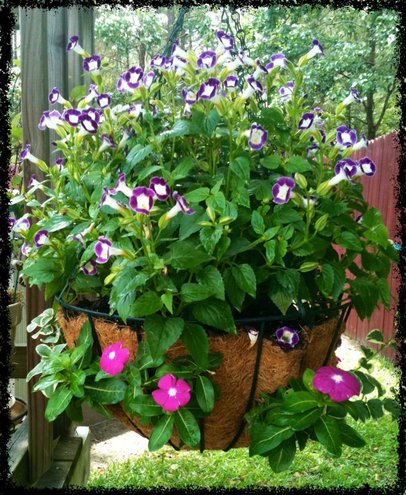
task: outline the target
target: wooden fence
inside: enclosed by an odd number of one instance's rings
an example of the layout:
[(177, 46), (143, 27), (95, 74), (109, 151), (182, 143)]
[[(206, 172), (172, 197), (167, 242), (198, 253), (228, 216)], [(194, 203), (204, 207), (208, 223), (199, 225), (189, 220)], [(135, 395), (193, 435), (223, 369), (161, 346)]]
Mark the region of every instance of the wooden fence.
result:
[[(400, 144), (396, 132), (392, 132), (370, 142), (368, 147), (354, 153), (350, 158), (357, 160), (365, 156), (371, 158), (377, 166), (375, 177), (360, 177), (364, 187), (364, 198), (370, 205), (379, 209), (382, 215), (383, 220), (388, 229), (390, 238), (396, 243), (400, 243), (399, 238), (400, 226), (396, 213), (398, 169), (398, 164), (400, 156)], [(397, 307), (397, 300), (393, 300), (389, 311), (382, 307), (377, 308), (370, 319), (360, 320), (356, 313), (352, 311), (347, 322), (346, 333), (357, 340), (363, 342), (367, 334), (373, 329), (378, 329), (382, 331), (386, 340), (395, 334), (395, 318)], [(388, 280), (390, 285), (391, 293), (397, 298), (400, 285), (400, 277), (397, 266), (392, 266)], [(394, 360), (395, 354), (394, 349), (388, 349), (383, 354)]]

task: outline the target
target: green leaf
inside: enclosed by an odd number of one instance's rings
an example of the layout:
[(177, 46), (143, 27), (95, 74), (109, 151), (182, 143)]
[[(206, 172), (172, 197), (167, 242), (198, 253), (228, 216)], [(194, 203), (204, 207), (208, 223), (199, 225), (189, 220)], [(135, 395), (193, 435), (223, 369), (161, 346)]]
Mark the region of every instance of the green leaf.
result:
[(144, 322), (144, 328), (149, 346), (151, 357), (154, 359), (159, 359), (180, 337), (183, 331), (184, 325), (184, 320), (178, 317), (172, 318), (168, 318), (158, 315), (154, 315), (146, 318)]
[(322, 416), (314, 425), (314, 431), (316, 435), (318, 441), (326, 448), (327, 452), (333, 456), (338, 457), (341, 455), (341, 451), (342, 441), (340, 436), (340, 432), (341, 422), (327, 416)]
[(235, 334), (236, 330), (232, 313), (230, 307), (226, 302), (211, 298), (206, 300), (204, 304), (200, 304), (194, 303), (192, 311), (193, 315), (197, 320), (206, 325)]
[(241, 157), (239, 157), (235, 158), (230, 164), (230, 169), (236, 176), (245, 181), (248, 181), (250, 177), (250, 162), (248, 158), (239, 156)]
[(172, 179), (175, 181), (182, 179), (188, 176), (191, 169), (194, 167), (195, 163), (194, 158), (189, 156), (184, 158), (178, 163), (178, 164), (172, 172)]
[(321, 265), (321, 270), (320, 274), (316, 279), (317, 285), (324, 296), (328, 297), (331, 293), (333, 288), (334, 280), (334, 270), (332, 266), (326, 263)]
[(48, 220), (42, 223), (41, 222), (41, 227), (49, 232), (55, 232), (63, 229), (71, 225), (72, 224), (72, 220), (71, 220), (64, 215), (54, 215)]
[(137, 145), (132, 149), (131, 149), (127, 156), (126, 161), (132, 167), (146, 158), (152, 153), (153, 149), (152, 145), (147, 145), (145, 148), (141, 145)]
[(190, 303), (207, 299), (213, 295), (213, 291), (207, 286), (195, 283), (184, 283), (181, 288), (181, 300), (186, 303)]
[(216, 267), (212, 266), (208, 266), (204, 268), (204, 269), (197, 273), (197, 278), (200, 283), (210, 288), (212, 295), (221, 300), (225, 300), (225, 289), (223, 279), (220, 272)]
[(197, 247), (195, 242), (188, 240), (183, 240), (181, 241), (177, 241), (170, 245), (170, 264), (177, 269), (191, 269), (203, 264), (211, 259), (211, 256), (205, 251)]
[(372, 343), (381, 344), (385, 343), (384, 342), (384, 337), (382, 333), (379, 329), (374, 329), (367, 334), (366, 339), (368, 341)]
[(382, 401), (380, 399), (376, 398), (375, 399), (371, 399), (367, 401), (367, 406), (370, 412), (373, 419), (377, 419), (381, 418), (384, 414)]
[(227, 268), (224, 272), (224, 277), (225, 288), (227, 296), (231, 303), (237, 310), (241, 310), (243, 302), (245, 298), (245, 292), (239, 288), (235, 281), (232, 273), (231, 268)]
[(172, 139), (176, 137), (184, 136), (191, 133), (191, 126), (189, 121), (183, 120), (179, 120), (175, 122), (174, 126), (170, 129), (161, 133), (161, 134), (157, 136), (157, 141), (162, 142), (168, 139)]
[(263, 218), (261, 214), (256, 210), (255, 209), (252, 213), (251, 218), (251, 224), (253, 229), (256, 234), (261, 235), (265, 232), (265, 223)]
[(368, 394), (374, 391), (375, 387), (375, 383), (373, 383), (370, 379), (369, 375), (366, 374), (358, 370), (354, 370), (353, 373), (359, 381), (361, 384), (361, 393), (364, 394)]
[(264, 246), (266, 251), (265, 252), (268, 263), (272, 263), (274, 261), (276, 254), (276, 240), (269, 240), (264, 243)]
[(209, 227), (200, 229), (199, 238), (204, 248), (210, 256), (212, 255), (216, 246), (220, 240), (222, 236), (223, 230), (223, 226), (217, 226), (214, 228)]
[(357, 235), (351, 232), (344, 231), (336, 238), (335, 242), (339, 245), (344, 247), (344, 248), (352, 250), (357, 252), (361, 252), (363, 248), (362, 244)]
[(294, 413), (306, 411), (310, 409), (317, 408), (320, 406), (319, 402), (311, 392), (303, 391), (291, 393), (284, 401), (283, 406), (287, 411)]
[(351, 447), (358, 448), (365, 446), (366, 444), (365, 440), (359, 435), (357, 431), (353, 429), (353, 428), (343, 421), (340, 424), (340, 434), (342, 443)]
[(203, 369), (207, 370), (208, 364), (208, 339), (207, 334), (203, 327), (197, 324), (191, 323), (186, 323), (183, 330), (182, 334), (181, 339), (186, 348), (191, 355), (196, 364)]
[(87, 396), (94, 401), (103, 404), (115, 404), (119, 402), (124, 399), (124, 395), (127, 387), (126, 383), (120, 379), (116, 377), (112, 377), (96, 382), (94, 381), (84, 385), (86, 392)]
[(48, 401), (47, 406), (45, 412), (45, 418), (49, 421), (54, 421), (68, 406), (73, 396), (73, 392), (65, 385), (57, 387), (50, 397)]
[(383, 399), (383, 405), (386, 411), (388, 411), (392, 416), (392, 420), (398, 419), (400, 416), (400, 412), (401, 412), (399, 404), (396, 400), (388, 398), (384, 398), (386, 399)]
[(201, 187), (186, 193), (185, 194), (184, 196), (187, 201), (191, 203), (198, 203), (207, 199), (210, 194), (210, 192), (209, 188), (205, 187)]
[(312, 167), (310, 163), (305, 159), (300, 156), (295, 155), (291, 157), (290, 157), (288, 161), (283, 166), (287, 172), (292, 173), (298, 172), (300, 173), (313, 170), (312, 169)]
[(273, 472), (278, 473), (287, 470), (293, 461), (296, 453), (296, 441), (294, 436), (282, 442), (279, 446), (272, 450), (268, 454), (268, 458), (269, 464)]
[(196, 379), (196, 388), (195, 390), (197, 401), (203, 412), (208, 413), (212, 411), (214, 407), (214, 403), (215, 397), (213, 385), (208, 377), (199, 375)]
[(308, 410), (302, 413), (296, 414), (293, 416), (290, 424), (292, 428), (296, 431), (298, 431), (306, 429), (310, 426), (314, 424), (320, 417), (323, 411), (323, 408), (319, 407), (317, 408)]
[(31, 285), (35, 284), (40, 286), (43, 284), (48, 284), (61, 275), (62, 270), (57, 259), (53, 258), (49, 256), (45, 256), (32, 260), (26, 260), (22, 273), (31, 279)]
[(255, 298), (256, 294), (256, 277), (254, 272), (252, 268), (249, 264), (239, 264), (241, 265), (236, 265), (232, 267), (232, 274), (239, 288), (250, 295)]
[(150, 315), (155, 313), (159, 311), (162, 307), (163, 303), (159, 296), (154, 292), (150, 291), (142, 294), (137, 298), (131, 306), (131, 316), (136, 317), (142, 317)]
[[(346, 403), (348, 404), (344, 404), (344, 406), (354, 418), (357, 416), (356, 420), (357, 419), (363, 422), (364, 422), (369, 419), (370, 419), (370, 414), (369, 410), (366, 405), (362, 400), (356, 400)], [(348, 405), (351, 404), (351, 406)]]
[(279, 155), (270, 155), (272, 156), (267, 156), (263, 158), (260, 160), (260, 164), (265, 168), (270, 170), (274, 170), (278, 168), (281, 162), (281, 156)]
[(208, 137), (212, 135), (213, 132), (216, 128), (220, 119), (220, 115), (219, 114), (215, 108), (213, 108), (209, 113), (204, 123), (205, 123), (205, 133)]
[(174, 423), (174, 415), (164, 415), (155, 425), (151, 433), (148, 444), (148, 448), (150, 452), (158, 450), (164, 446), (168, 441), (172, 435)]
[(184, 408), (179, 408), (174, 415), (176, 428), (182, 441), (189, 446), (194, 447), (198, 445), (201, 437), (200, 430), (199, 426), (193, 414), (188, 410)]
[(259, 423), (254, 425), (250, 430), (251, 441), (249, 448), (249, 456), (258, 455), (263, 455), (268, 453), (294, 434), (294, 432), (290, 426), (280, 427), (272, 425), (264, 425)]
[(126, 395), (124, 404), (126, 409), (133, 415), (138, 415), (148, 417), (152, 417), (162, 415), (162, 407), (157, 404), (153, 399), (151, 395), (141, 394), (140, 393), (132, 397)]

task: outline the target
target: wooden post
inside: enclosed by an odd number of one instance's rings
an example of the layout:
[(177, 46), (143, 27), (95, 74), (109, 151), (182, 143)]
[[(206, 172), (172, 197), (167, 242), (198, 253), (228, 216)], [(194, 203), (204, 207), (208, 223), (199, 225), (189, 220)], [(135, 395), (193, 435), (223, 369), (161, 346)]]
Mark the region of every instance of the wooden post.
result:
[[(55, 85), (67, 99), (72, 88), (83, 83), (81, 76), (81, 57), (75, 54), (65, 52), (70, 35), (76, 34), (88, 51), (93, 51), (93, 10), (76, 7), (49, 10), (37, 8), (20, 10), (21, 42), (22, 110), (23, 134), (24, 144), (31, 143), (31, 153), (51, 165), (56, 156), (51, 156), (53, 136), (49, 131), (40, 131), (37, 126), (43, 111), (50, 108), (48, 97), (50, 91)], [(33, 393), (32, 388), (35, 383), (35, 378), (29, 384), (28, 416), (29, 420), (29, 447), (30, 483), (34, 483), (51, 466), (53, 449), (53, 424), (48, 423), (44, 417), (47, 399), (40, 393)], [(43, 294), (36, 288), (28, 288), (26, 309), (28, 322), (43, 311), (48, 305), (44, 300)], [(27, 344), (27, 369), (31, 369), (38, 363), (38, 356), (35, 351), (36, 342), (29, 336)], [(41, 174), (32, 163), (24, 161), (24, 177), (26, 184), (34, 172), (40, 181)], [(73, 75), (68, 74), (69, 67), (73, 69)]]

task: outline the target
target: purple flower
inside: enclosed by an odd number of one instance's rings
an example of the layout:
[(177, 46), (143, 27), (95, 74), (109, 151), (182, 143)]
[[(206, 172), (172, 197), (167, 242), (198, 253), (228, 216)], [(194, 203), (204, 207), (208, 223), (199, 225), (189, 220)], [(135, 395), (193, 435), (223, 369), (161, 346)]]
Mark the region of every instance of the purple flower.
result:
[(142, 102), (138, 101), (137, 102), (133, 102), (133, 103), (128, 110), (128, 114), (133, 117), (138, 117), (143, 111), (142, 106)]
[(132, 90), (136, 89), (140, 85), (143, 75), (143, 68), (134, 66), (127, 70), (127, 71), (124, 76), (126, 82), (128, 87)]
[(350, 94), (343, 100), (343, 104), (346, 105), (348, 105), (354, 102), (359, 103), (361, 103), (361, 99), (359, 94), (356, 88), (352, 87), (350, 91)]
[(97, 96), (97, 102), (101, 109), (102, 108), (103, 109), (109, 107), (111, 103), (111, 96), (107, 93), (102, 93)]
[(98, 125), (96, 121), (95, 120), (91, 118), (91, 116), (83, 112), (82, 112), (79, 118), (80, 124), (81, 124), (83, 129), (88, 133), (92, 134), (96, 134), (98, 129)]
[(238, 83), (238, 77), (235, 75), (230, 75), (226, 77), (223, 83), (223, 87), (226, 89), (234, 89), (237, 87)]
[(144, 75), (142, 80), (144, 87), (146, 87), (148, 90), (151, 86), (155, 76), (155, 72), (154, 71), (150, 71)]
[(323, 366), (316, 371), (312, 383), (313, 387), (320, 392), (327, 394), (334, 402), (342, 402), (360, 394), (361, 388), (360, 383), (354, 375), (340, 369), (330, 366)]
[(125, 178), (126, 177), (124, 172), (123, 172), (121, 173), (120, 173), (118, 181), (115, 187), (111, 189), (108, 190), (111, 195), (115, 195), (119, 192), (121, 192), (129, 198), (132, 196), (133, 190), (134, 189), (132, 189), (126, 185)]
[(80, 121), (81, 111), (76, 109), (69, 109), (64, 111), (62, 117), (69, 125), (73, 127), (77, 127), (79, 125)]
[(74, 51), (80, 55), (84, 55), (85, 54), (85, 50), (79, 45), (79, 37), (76, 35), (74, 35), (70, 37), (66, 50), (69, 51)]
[(109, 195), (109, 191), (107, 187), (103, 187), (103, 192), (101, 200), (98, 206), (100, 208), (104, 206), (107, 206), (117, 211), (123, 211), (123, 209), (125, 209), (124, 205), (118, 202), (113, 198)]
[(261, 93), (263, 93), (264, 89), (262, 85), (257, 81), (255, 79), (253, 76), (248, 76), (247, 81), (248, 85), (246, 89), (244, 91), (241, 96), (241, 98), (245, 100), (251, 96), (256, 92)]
[(67, 103), (67, 100), (66, 100), (62, 97), (58, 88), (54, 87), (51, 91), (48, 96), (48, 99), (51, 104), (57, 103), (61, 103), (62, 104)]
[(261, 64), (259, 59), (256, 59), (257, 68), (253, 74), (254, 79), (257, 80), (267, 74), (268, 72), (267, 68), (263, 65)]
[(299, 336), (297, 332), (288, 326), (284, 326), (277, 329), (275, 333), (276, 339), (279, 346), (284, 350), (292, 349), (298, 344), (299, 340)]
[(24, 215), (24, 216), (20, 218), (15, 220), (12, 230), (17, 233), (19, 233), (23, 231), (27, 231), (30, 227), (30, 222), (27, 216)]
[(171, 218), (175, 217), (179, 212), (183, 212), (184, 214), (191, 215), (196, 212), (188, 206), (186, 199), (182, 196), (176, 191), (174, 191), (172, 196), (176, 203), (166, 214), (162, 216), (159, 222), (159, 227), (164, 228)]
[(90, 260), (84, 265), (80, 267), (81, 271), (87, 276), (93, 276), (97, 274), (97, 264), (94, 260)]
[(177, 57), (186, 58), (187, 56), (187, 52), (180, 47), (177, 41), (175, 41), (174, 45), (173, 43), (171, 55), (173, 57)]
[(287, 203), (290, 199), (292, 190), (295, 186), (295, 182), (292, 178), (288, 177), (280, 177), (277, 181), (272, 188), (273, 201), (278, 204), (282, 204)]
[(294, 82), (292, 81), (288, 81), (286, 87), (281, 87), (279, 90), (280, 96), (284, 99), (290, 99), (293, 92), (294, 86)]
[(31, 250), (32, 250), (32, 246), (24, 242), (21, 247), (21, 252), (23, 256), (28, 256)]
[(309, 112), (310, 113), (304, 113), (302, 116), (300, 121), (298, 125), (298, 129), (302, 131), (306, 130), (310, 130), (312, 128), (314, 120), (314, 114)]
[(265, 66), (268, 71), (275, 67), (279, 67), (284, 68), (286, 67), (286, 59), (284, 54), (282, 53), (276, 53), (272, 55), (271, 56), (270, 62)]
[(194, 104), (197, 101), (198, 97), (197, 93), (191, 90), (184, 88), (181, 94), (184, 101), (186, 103), (190, 105)]
[(149, 187), (154, 191), (157, 198), (161, 201), (165, 201), (169, 198), (170, 194), (170, 189), (168, 185), (165, 180), (161, 177), (152, 177), (150, 180)]
[(55, 166), (58, 167), (58, 171), (61, 172), (63, 170), (65, 162), (65, 159), (63, 158), (57, 158), (55, 161)]
[(231, 50), (234, 46), (234, 41), (233, 37), (227, 34), (222, 30), (220, 30), (216, 32), (216, 37), (218, 38), (219, 42), (219, 47), (222, 48), (227, 51)]
[(354, 152), (355, 151), (363, 148), (367, 148), (369, 143), (364, 133), (361, 134), (361, 139), (356, 143), (352, 146)]
[(104, 236), (100, 236), (94, 247), (94, 251), (97, 257), (95, 262), (102, 264), (107, 263), (110, 258), (110, 256), (115, 255), (123, 255), (124, 251), (118, 248), (113, 247), (111, 241)]
[(100, 153), (109, 148), (114, 149), (116, 148), (116, 146), (112, 138), (108, 135), (104, 133), (102, 135), (102, 143), (98, 151)]
[(166, 59), (167, 58), (163, 56), (158, 54), (152, 58), (150, 62), (150, 66), (153, 68), (163, 68), (165, 64)]
[(240, 50), (237, 55), (238, 59), (239, 59), (241, 64), (250, 66), (254, 66), (256, 65), (254, 60), (247, 55), (244, 51)]
[(375, 174), (376, 170), (376, 166), (374, 162), (369, 158), (367, 157), (362, 157), (358, 162), (357, 167), (357, 171), (355, 175), (357, 176), (361, 175), (372, 176)]
[(212, 69), (216, 64), (217, 60), (216, 53), (212, 51), (205, 51), (200, 54), (200, 55), (197, 60), (197, 67), (201, 69)]
[(22, 150), (20, 153), (18, 161), (21, 162), (26, 159), (40, 166), (44, 165), (45, 167), (46, 165), (44, 162), (33, 155), (30, 153), (31, 146), (30, 144), (26, 144), (26, 145)]
[(183, 74), (185, 69), (187, 65), (188, 64), (186, 59), (182, 57), (177, 56), (172, 58), (172, 65), (178, 73)]
[(202, 83), (197, 93), (198, 98), (201, 99), (211, 100), (215, 98), (217, 94), (217, 92), (220, 82), (218, 79), (214, 78), (210, 78), (209, 80), (204, 83)]
[(34, 237), (34, 242), (37, 248), (38, 248), (44, 245), (48, 245), (50, 244), (49, 235), (48, 231), (43, 229), (38, 231), (37, 231)]
[(89, 87), (87, 96), (83, 99), (83, 102), (87, 103), (85, 104), (90, 104), (99, 94), (97, 87), (95, 84), (90, 84)]
[(105, 348), (100, 359), (100, 367), (104, 372), (113, 376), (118, 374), (122, 372), (124, 368), (130, 357), (130, 352), (128, 348), (123, 347), (123, 343), (121, 341), (110, 345)]
[(101, 64), (101, 57), (95, 54), (91, 56), (84, 58), (83, 63), (83, 70), (86, 72), (93, 72), (97, 73), (99, 71)]
[(98, 124), (101, 122), (101, 114), (99, 111), (92, 107), (88, 107), (90, 108), (85, 109), (82, 111), (82, 115), (87, 115)]
[(342, 125), (337, 128), (336, 139), (337, 144), (341, 147), (347, 148), (353, 146), (357, 141), (357, 135), (356, 130), (352, 130), (347, 127), (348, 126)]
[(336, 185), (343, 180), (347, 180), (348, 181), (353, 182), (352, 177), (356, 175), (357, 171), (358, 171), (356, 162), (348, 158), (338, 161), (334, 168), (334, 171), (336, 175), (331, 179), (328, 182), (330, 186)]
[(258, 150), (262, 149), (266, 142), (268, 133), (267, 132), (263, 127), (255, 123), (251, 125), (248, 143), (251, 149)]
[(154, 401), (162, 407), (164, 411), (173, 412), (186, 405), (190, 400), (191, 396), (190, 392), (191, 388), (187, 382), (181, 379), (177, 379), (173, 374), (165, 374), (158, 382), (158, 389), (153, 391), (152, 394)]
[(324, 52), (323, 48), (317, 39), (314, 39), (312, 42), (312, 49), (306, 54), (306, 58), (309, 59), (319, 54), (324, 56)]
[(135, 211), (142, 214), (149, 215), (153, 205), (155, 196), (155, 192), (153, 189), (141, 186), (140, 186), (133, 189), (129, 202), (130, 207)]
[(56, 110), (52, 110), (54, 111), (44, 111), (41, 117), (39, 122), (38, 127), (41, 130), (45, 130), (45, 128), (54, 129), (56, 129), (58, 125), (62, 125), (63, 123), (61, 118), (61, 114)]

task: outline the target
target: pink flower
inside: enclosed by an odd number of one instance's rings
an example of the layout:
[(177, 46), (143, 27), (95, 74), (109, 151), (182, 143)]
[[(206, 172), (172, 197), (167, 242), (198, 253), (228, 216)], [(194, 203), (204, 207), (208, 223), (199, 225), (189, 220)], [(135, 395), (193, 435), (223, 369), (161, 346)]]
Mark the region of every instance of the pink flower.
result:
[(187, 382), (181, 379), (176, 379), (176, 377), (171, 374), (165, 374), (158, 382), (158, 389), (152, 392), (152, 396), (155, 402), (161, 406), (166, 411), (170, 411), (172, 412), (177, 410), (188, 403), (190, 399), (190, 390), (191, 388)]
[(348, 400), (351, 397), (360, 394), (360, 382), (352, 374), (337, 368), (330, 366), (323, 366), (316, 371), (313, 380), (313, 384), (314, 388), (323, 393), (328, 394), (333, 401), (340, 402)]
[(115, 375), (122, 372), (126, 363), (128, 362), (130, 354), (129, 349), (122, 347), (123, 342), (118, 342), (108, 346), (104, 349), (100, 361), (100, 368), (106, 373), (111, 375)]

